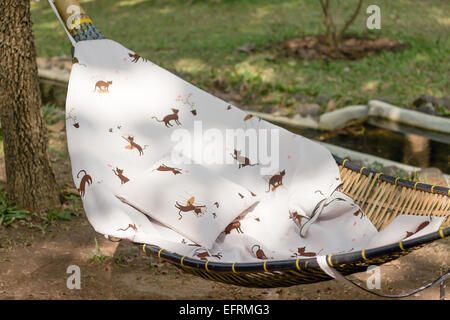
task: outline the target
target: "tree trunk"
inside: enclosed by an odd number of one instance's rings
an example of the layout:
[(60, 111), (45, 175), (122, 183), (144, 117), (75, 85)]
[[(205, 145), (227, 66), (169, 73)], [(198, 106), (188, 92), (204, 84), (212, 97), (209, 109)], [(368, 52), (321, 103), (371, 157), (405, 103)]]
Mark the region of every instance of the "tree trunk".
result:
[(58, 206), (60, 202), (56, 181), (48, 156), (48, 143), (47, 130), (42, 117), (40, 92), (36, 61), (36, 51), (30, 11), (30, 0), (1, 0), (0, 5), (0, 112), (2, 129), (4, 137), (4, 147), (7, 183), (7, 191), (10, 199), (20, 207), (33, 211), (40, 211)]

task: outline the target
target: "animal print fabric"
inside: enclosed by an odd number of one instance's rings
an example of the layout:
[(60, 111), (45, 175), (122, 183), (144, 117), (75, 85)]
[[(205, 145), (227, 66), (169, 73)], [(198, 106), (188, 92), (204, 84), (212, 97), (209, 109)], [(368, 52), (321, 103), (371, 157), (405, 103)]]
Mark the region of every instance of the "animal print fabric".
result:
[[(112, 40), (103, 39), (76, 42), (66, 104), (66, 124), (68, 145), (74, 182), (80, 193), (88, 220), (98, 233), (141, 243), (154, 244), (171, 251), (205, 260), (233, 262), (247, 262), (265, 259), (283, 259), (320, 254), (346, 252), (363, 248), (378, 232), (351, 199), (333, 201), (309, 228), (305, 237), (300, 237), (299, 229), (310, 217), (318, 203), (330, 197), (341, 184), (338, 168), (331, 154), (319, 144), (248, 114), (238, 108), (203, 91)], [(168, 157), (188, 159), (209, 174), (188, 174), (184, 165), (173, 162), (157, 162)], [(231, 139), (219, 139), (231, 131), (235, 134)]]
[(258, 197), (243, 187), (212, 173), (204, 167), (193, 163), (188, 165), (186, 160), (176, 164), (172, 162), (170, 157), (158, 162), (145, 172), (117, 190), (115, 194), (120, 200), (174, 230), (193, 242), (210, 249), (217, 238), (238, 215), (245, 214), (245, 210), (258, 203)]

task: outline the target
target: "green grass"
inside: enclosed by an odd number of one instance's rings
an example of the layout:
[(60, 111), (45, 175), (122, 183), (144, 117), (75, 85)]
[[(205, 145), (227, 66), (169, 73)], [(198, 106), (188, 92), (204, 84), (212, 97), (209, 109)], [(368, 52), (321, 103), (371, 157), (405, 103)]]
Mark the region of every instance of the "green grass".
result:
[(31, 216), (30, 212), (18, 208), (14, 205), (10, 203), (5, 192), (0, 187), (0, 227), (17, 227), (16, 222), (23, 220), (30, 220)]
[(110, 259), (111, 257), (112, 256), (105, 255), (101, 250), (97, 239), (95, 238), (94, 237), (95, 245), (95, 250), (92, 251), (92, 255), (88, 258), (89, 261), (95, 263), (100, 263), (105, 262), (105, 261)]
[[(387, 36), (408, 44), (409, 48), (399, 53), (387, 52), (353, 62), (343, 61), (331, 61), (327, 64), (321, 61), (307, 61), (278, 57), (270, 48), (284, 39), (307, 34), (320, 34), (324, 32), (318, 1), (306, 0), (301, 1), (287, 0), (193, 0), (189, 1), (163, 0), (144, 1), (140, 0), (89, 0), (80, 2), (106, 37), (115, 40), (164, 67), (180, 74), (187, 80), (206, 90), (211, 89), (217, 79), (221, 79), (226, 91), (241, 92), (242, 104), (291, 106), (295, 103), (292, 95), (300, 94), (310, 97), (311, 101), (319, 95), (327, 95), (336, 101), (339, 107), (349, 104), (366, 103), (370, 98), (389, 97), (397, 105), (410, 105), (420, 94), (428, 94), (440, 97), (449, 93), (450, 49), (450, 7), (447, 0), (380, 0), (366, 1), (358, 18), (349, 31), (360, 35), (367, 34), (378, 37)], [(70, 45), (62, 28), (45, 1), (32, 4), (32, 12), (35, 25), (35, 34), (39, 56), (70, 55)], [(381, 7), (382, 21), (382, 30), (367, 31), (365, 8), (370, 4), (377, 4)], [(235, 50), (250, 42), (256, 43), (257, 53), (252, 56)], [(342, 14), (353, 2), (340, 0), (337, 21), (342, 20)]]
[(32, 213), (26, 210), (20, 209), (10, 202), (6, 193), (2, 186), (0, 186), (0, 228), (5, 227), (3, 228), (10, 227), (17, 228), (19, 223), (26, 225), (30, 228), (34, 228), (39, 230), (44, 233), (50, 226), (54, 226), (63, 221), (69, 221), (73, 220), (73, 216), (79, 216), (82, 211), (82, 204), (79, 196), (71, 195), (65, 195), (66, 203), (66, 208), (62, 207), (58, 209), (51, 209), (39, 214)]
[(59, 122), (60, 121), (65, 119), (65, 112), (59, 107), (52, 105), (43, 105), (42, 108), (43, 116), (44, 120), (47, 125), (53, 125)]

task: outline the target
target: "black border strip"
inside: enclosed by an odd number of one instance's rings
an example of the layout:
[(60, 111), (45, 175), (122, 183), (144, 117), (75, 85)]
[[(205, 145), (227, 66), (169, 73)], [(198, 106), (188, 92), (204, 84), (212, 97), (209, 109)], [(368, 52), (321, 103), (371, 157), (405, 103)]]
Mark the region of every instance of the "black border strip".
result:
[[(316, 258), (306, 258), (248, 263), (225, 263), (200, 260), (188, 257), (184, 257), (178, 254), (167, 251), (157, 246), (145, 244), (140, 244), (145, 250), (163, 259), (168, 260), (184, 267), (188, 267), (205, 271), (222, 272), (227, 273), (232, 272), (241, 273), (256, 272), (297, 270), (297, 262), (301, 270), (302, 269), (319, 268)], [(426, 244), (442, 238), (447, 238), (450, 234), (450, 227), (416, 238), (375, 248), (361, 251), (332, 255), (328, 255), (332, 265), (338, 265), (362, 262), (388, 254), (400, 253), (412, 248)]]

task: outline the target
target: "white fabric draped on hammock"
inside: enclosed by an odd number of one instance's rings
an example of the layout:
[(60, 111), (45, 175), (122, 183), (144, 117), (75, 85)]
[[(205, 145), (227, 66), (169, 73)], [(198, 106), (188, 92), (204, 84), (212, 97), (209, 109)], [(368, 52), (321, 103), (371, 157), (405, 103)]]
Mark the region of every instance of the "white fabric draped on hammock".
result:
[(357, 205), (338, 189), (341, 184), (338, 167), (330, 153), (319, 144), (257, 118), (203, 91), (111, 40), (104, 39), (76, 42), (66, 104), (68, 146), (75, 185), (80, 192), (87, 217), (97, 232), (141, 243), (155, 244), (168, 250), (196, 258), (227, 262), (249, 262), (261, 259), (284, 259), (353, 251), (396, 242), (408, 236), (415, 237), (437, 230), (444, 218), (401, 216), (379, 233)]

